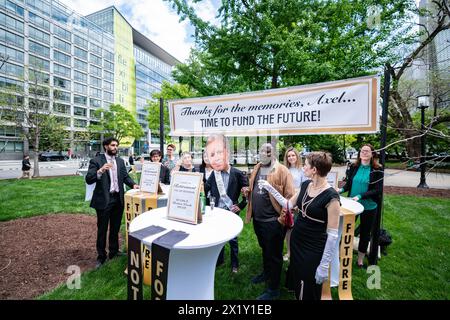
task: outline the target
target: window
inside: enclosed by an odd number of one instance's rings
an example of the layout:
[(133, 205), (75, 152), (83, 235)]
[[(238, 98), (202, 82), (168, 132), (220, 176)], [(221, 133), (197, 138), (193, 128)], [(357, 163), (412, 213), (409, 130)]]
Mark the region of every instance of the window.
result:
[(87, 94), (87, 87), (88, 86), (84, 85), (78, 83), (74, 83), (74, 91), (78, 93)]
[(85, 108), (78, 107), (74, 107), (74, 115), (77, 116), (81, 116), (86, 117), (87, 113), (87, 109)]
[(104, 54), (103, 55), (104, 59), (111, 60), (109, 61), (114, 61), (114, 55), (113, 53), (106, 50), (104, 50)]
[(24, 68), (21, 66), (20, 66), (7, 62), (3, 65), (2, 72), (3, 73), (14, 76), (19, 78), (23, 78), (24, 72)]
[(71, 53), (71, 44), (62, 40), (58, 39), (59, 38), (54, 38), (54, 46), (62, 51), (63, 51), (69, 54)]
[(8, 29), (12, 29), (20, 33), (23, 33), (24, 31), (24, 23), (9, 16), (4, 14), (3, 12), (0, 12), (0, 25), (2, 25), (6, 27)]
[(103, 99), (109, 101), (113, 101), (113, 93), (107, 92), (105, 90)]
[(56, 25), (55, 24), (53, 29), (55, 34), (56, 35), (66, 40), (71, 41), (71, 33), (68, 31)]
[(26, 0), (26, 3), (35, 9), (39, 11), (48, 16), (50, 16), (50, 8), (49, 4), (43, 1), (39, 0)]
[(54, 76), (53, 78), (54, 86), (55, 86), (69, 90), (71, 89), (71, 81), (61, 78)]
[(58, 103), (54, 103), (53, 110), (56, 112), (66, 114), (70, 114), (71, 110), (69, 105)]
[(79, 58), (86, 60), (87, 60), (87, 51), (84, 50), (77, 47), (75, 47), (74, 50), (74, 55)]
[(0, 77), (0, 88), (2, 88), (15, 91), (15, 92), (19, 92), (23, 91), (24, 85), (22, 81), (11, 79), (1, 76)]
[(66, 101), (70, 103), (70, 93), (65, 91), (57, 90), (55, 89), (53, 93), (54, 93), (54, 99), (60, 100), (62, 101)]
[(105, 81), (103, 81), (103, 87), (106, 91), (107, 90), (113, 91), (113, 83)]
[(29, 108), (31, 108), (35, 110), (49, 110), (49, 102), (47, 101), (31, 98), (29, 98)]
[(29, 62), (30, 66), (34, 67), (39, 70), (51, 71), (50, 70), (50, 63), (49, 61), (35, 56), (29, 55)]
[(71, 58), (70, 56), (55, 50), (54, 51), (54, 60), (57, 62), (68, 65), (69, 67), (71, 64)]
[(0, 41), (6, 42), (8, 44), (13, 45), (22, 49), (24, 48), (24, 38), (13, 33), (0, 29)]
[(78, 45), (83, 48), (87, 49), (88, 47), (88, 41), (83, 38), (80, 37), (76, 35), (74, 35), (74, 43)]
[(49, 74), (35, 70), (33, 70), (31, 69), (29, 73), (29, 81), (35, 83), (45, 84), (49, 84), (50, 82), (50, 78)]
[(74, 73), (74, 79), (81, 82), (86, 83), (87, 83), (87, 74), (85, 74), (81, 72), (75, 70)]
[(104, 68), (108, 70), (113, 71), (114, 69), (114, 64), (110, 62), (105, 60), (104, 63)]
[(38, 95), (44, 97), (49, 97), (49, 88), (47, 87), (40, 86), (33, 83), (30, 83), (29, 86), (29, 91), (30, 95)]
[(77, 59), (74, 59), (74, 67), (83, 71), (87, 71), (88, 67), (88, 64), (87, 63)]
[(63, 24), (67, 24), (68, 22), (68, 16), (66, 13), (59, 9), (54, 6), (52, 6), (51, 10), (52, 14), (52, 18), (59, 22)]
[(1, 2), (0, 0), (0, 5), (4, 7), (15, 14), (20, 16), (23, 17), (24, 15), (24, 9), (20, 6), (8, 0), (2, 0)]
[(78, 95), (74, 95), (74, 103), (77, 104), (83, 105), (87, 105), (87, 97)]
[(102, 53), (102, 49), (101, 47), (96, 45), (92, 43), (90, 43), (90, 50), (95, 53), (99, 55), (103, 54)]
[(87, 126), (87, 122), (86, 120), (78, 119), (74, 119), (74, 126), (80, 128), (85, 128)]
[(32, 38), (41, 42), (45, 42), (43, 43), (48, 44), (50, 43), (50, 35), (33, 27), (29, 26), (29, 36)]
[(49, 58), (49, 48), (33, 41), (29, 41), (29, 51), (36, 54)]
[(0, 139), (0, 150), (4, 150), (6, 152), (23, 152), (23, 142), (11, 141), (1, 141)]
[(49, 21), (46, 20), (35, 14), (30, 11), (29, 12), (29, 18), (30, 22), (48, 31), (50, 31), (50, 25)]
[(70, 78), (71, 74), (70, 72), (71, 70), (70, 68), (54, 63), (54, 73), (58, 75), (64, 76)]
[(101, 101), (96, 99), (90, 98), (90, 106), (93, 107), (97, 108), (101, 107)]
[(96, 78), (91, 76), (90, 79), (90, 85), (101, 88), (101, 80), (100, 78)]
[(101, 98), (101, 91), (100, 89), (96, 89), (91, 87), (90, 90), (90, 95), (94, 97)]
[(90, 62), (95, 64), (101, 66), (101, 61), (102, 61), (101, 57), (95, 55), (91, 53), (90, 56), (90, 60), (89, 60)]
[[(70, 127), (71, 125), (71, 119), (68, 117), (56, 117), (56, 121), (61, 124), (67, 127)], [(69, 135), (66, 137), (69, 138)], [(66, 132), (68, 133), (67, 130)]]
[[(14, 49), (10, 47), (7, 47), (1, 44), (0, 45), (0, 53), (1, 55), (9, 57), (9, 60), (18, 62), (22, 64), (24, 63), (24, 53), (21, 51)], [(0, 64), (1, 66), (1, 62)]]
[(95, 76), (101, 77), (102, 73), (101, 68), (94, 66), (95, 65), (90, 65), (90, 73)]
[(110, 72), (104, 70), (104, 78), (105, 80), (114, 81), (114, 74)]
[(20, 129), (16, 127), (10, 126), (0, 126), (0, 136), (13, 137), (19, 137), (20, 135)]

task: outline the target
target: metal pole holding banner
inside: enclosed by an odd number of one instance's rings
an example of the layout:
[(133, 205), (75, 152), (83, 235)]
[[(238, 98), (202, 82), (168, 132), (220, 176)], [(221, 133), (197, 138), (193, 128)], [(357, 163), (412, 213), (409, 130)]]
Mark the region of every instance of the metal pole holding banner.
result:
[[(164, 104), (163, 98), (160, 98), (160, 138), (160, 150), (162, 154), (161, 156), (164, 157), (164, 108), (163, 110), (164, 105), (163, 102)], [(151, 144), (151, 141), (149, 141), (149, 144)]]
[[(383, 94), (382, 115), (381, 129), (380, 162), (384, 169), (386, 153), (385, 151), (387, 136), (387, 126), (388, 110), (388, 106), (390, 83), (390, 76), (389, 69), (385, 65), (384, 78), (384, 90)], [(381, 223), (381, 217), (383, 210), (383, 199), (384, 179), (383, 177), (382, 186), (382, 191), (380, 196), (380, 200), (379, 204), (377, 208), (377, 213), (372, 230), (372, 235), (370, 243), (370, 250), (369, 254), (368, 261), (370, 265), (376, 265), (378, 258), (378, 252), (380, 231)]]

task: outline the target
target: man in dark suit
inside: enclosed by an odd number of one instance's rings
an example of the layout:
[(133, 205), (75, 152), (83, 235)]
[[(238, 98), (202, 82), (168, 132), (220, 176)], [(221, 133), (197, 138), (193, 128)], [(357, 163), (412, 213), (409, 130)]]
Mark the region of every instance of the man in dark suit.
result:
[[(206, 194), (210, 193), (215, 199), (215, 206), (232, 212), (238, 215), (241, 210), (245, 207), (247, 203), (246, 198), (239, 202), (239, 198), (241, 193), (241, 189), (248, 186), (248, 182), (243, 172), (232, 167), (229, 163), (229, 147), (228, 142), (225, 136), (219, 134), (215, 134), (208, 137), (206, 145), (206, 155), (211, 166), (214, 170), (209, 177), (205, 185), (205, 190)], [(232, 272), (237, 274), (239, 265), (238, 254), (238, 238), (236, 237), (229, 241), (230, 245), (231, 262)], [(217, 265), (224, 264), (224, 247), (218, 257)]]
[(124, 190), (123, 183), (127, 184), (131, 188), (138, 189), (139, 187), (128, 175), (124, 161), (120, 157), (116, 157), (119, 143), (117, 139), (113, 138), (108, 138), (103, 141), (103, 147), (106, 154), (101, 154), (90, 160), (88, 172), (85, 179), (87, 184), (96, 184), (90, 206), (96, 210), (97, 214), (97, 240), (96, 245), (98, 254), (96, 267), (99, 268), (106, 260), (106, 236), (109, 223), (109, 253), (108, 257), (111, 259), (120, 254), (118, 237), (124, 208)]

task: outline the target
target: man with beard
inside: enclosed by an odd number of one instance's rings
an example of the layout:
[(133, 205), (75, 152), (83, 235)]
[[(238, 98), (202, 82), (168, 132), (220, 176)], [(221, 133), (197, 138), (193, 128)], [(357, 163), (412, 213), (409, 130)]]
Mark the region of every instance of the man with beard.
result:
[(248, 205), (246, 219), (247, 224), (253, 217), (253, 224), (255, 233), (262, 251), (263, 265), (263, 269), (260, 274), (252, 278), (252, 282), (256, 284), (267, 281), (267, 289), (256, 299), (261, 300), (272, 300), (278, 298), (280, 294), (279, 289), (283, 261), (282, 257), (283, 245), (286, 229), (278, 220), (283, 209), (278, 200), (263, 187), (263, 182), (267, 181), (286, 199), (290, 199), (294, 194), (295, 190), (292, 176), (287, 168), (281, 164), (276, 160), (275, 149), (269, 142), (261, 146), (260, 151), (260, 162), (254, 167), (249, 180), (249, 187), (243, 188), (242, 192), (245, 194), (248, 200)]
[(109, 260), (122, 254), (119, 250), (118, 234), (120, 229), (124, 207), (124, 183), (131, 188), (138, 189), (140, 188), (130, 177), (127, 172), (124, 160), (117, 156), (119, 141), (114, 138), (106, 138), (103, 142), (103, 147), (106, 154), (101, 154), (90, 160), (88, 172), (85, 179), (87, 184), (96, 184), (90, 206), (96, 210), (97, 214), (97, 239), (96, 246), (98, 254), (96, 268), (98, 268), (105, 262), (107, 257), (106, 250), (106, 237), (109, 223)]

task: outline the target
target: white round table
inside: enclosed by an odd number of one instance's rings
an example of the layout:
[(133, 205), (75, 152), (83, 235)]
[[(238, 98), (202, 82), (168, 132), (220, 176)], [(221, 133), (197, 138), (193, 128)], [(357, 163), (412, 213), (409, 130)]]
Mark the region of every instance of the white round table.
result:
[(163, 227), (167, 230), (143, 239), (143, 243), (150, 248), (152, 241), (170, 230), (176, 230), (188, 233), (188, 237), (174, 245), (170, 252), (166, 300), (214, 300), (214, 281), (217, 258), (225, 243), (240, 234), (243, 228), (243, 221), (238, 215), (226, 210), (215, 208), (211, 211), (210, 207), (206, 205), (206, 211), (202, 218), (202, 223), (195, 225), (167, 219), (167, 207), (158, 208), (144, 213), (135, 218), (130, 225), (130, 233), (152, 225)]
[[(330, 286), (335, 287), (339, 286), (339, 280), (340, 262), (339, 258), (340, 248), (340, 241), (337, 240), (336, 249), (332, 258), (331, 267), (331, 277)], [(346, 197), (341, 196), (340, 199), (341, 203), (341, 207), (355, 212), (355, 216), (358, 215), (364, 211), (364, 207), (358, 202)], [(340, 216), (338, 234), (338, 240), (340, 240), (342, 235), (343, 223), (343, 216), (341, 211)]]

